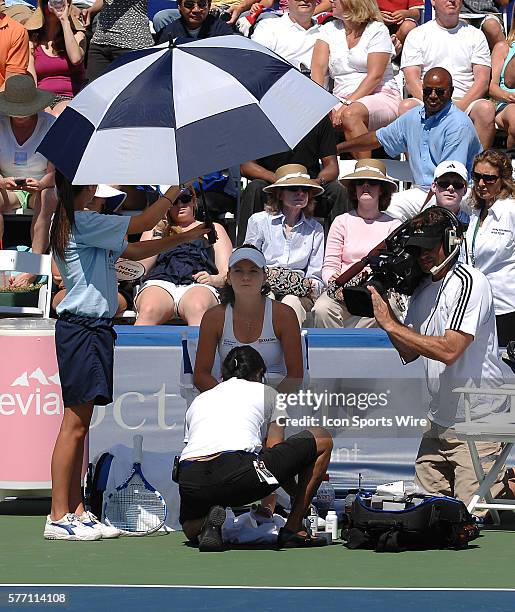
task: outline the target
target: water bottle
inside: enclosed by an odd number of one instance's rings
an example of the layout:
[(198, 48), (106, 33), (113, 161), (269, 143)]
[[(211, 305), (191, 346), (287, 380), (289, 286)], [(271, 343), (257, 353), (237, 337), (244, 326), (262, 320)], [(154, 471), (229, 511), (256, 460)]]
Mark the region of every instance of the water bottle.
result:
[(318, 489), (316, 496), (316, 504), (318, 512), (324, 519), (330, 508), (334, 508), (335, 492), (333, 487), (329, 481), (329, 476), (330, 475), (326, 474), (323, 480)]
[(316, 506), (312, 505), (310, 507), (310, 512), (306, 520), (306, 529), (308, 533), (311, 537), (316, 537), (317, 530), (318, 526), (318, 518)]
[(54, 9), (55, 10), (59, 12), (63, 10), (64, 6), (66, 0), (48, 0), (48, 5)]
[(325, 531), (331, 533), (332, 540), (336, 540), (338, 535), (338, 521), (336, 511), (332, 509), (328, 511), (325, 521), (326, 519)]

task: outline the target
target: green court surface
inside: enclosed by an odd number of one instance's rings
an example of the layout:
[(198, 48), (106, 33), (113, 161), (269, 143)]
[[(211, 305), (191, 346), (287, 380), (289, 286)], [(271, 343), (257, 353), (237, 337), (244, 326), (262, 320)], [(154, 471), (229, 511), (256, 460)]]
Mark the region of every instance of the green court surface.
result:
[(6, 584), (118, 584), (203, 585), (327, 587), (454, 588), (512, 588), (514, 581), (513, 551), (515, 546), (515, 531), (510, 529), (487, 529), (465, 550), (451, 550), (378, 554), (371, 551), (349, 551), (338, 542), (329, 547), (310, 550), (231, 550), (220, 553), (199, 553), (197, 549), (187, 546), (182, 533), (94, 542), (69, 542), (45, 541), (42, 536), (44, 516), (0, 516), (0, 582)]

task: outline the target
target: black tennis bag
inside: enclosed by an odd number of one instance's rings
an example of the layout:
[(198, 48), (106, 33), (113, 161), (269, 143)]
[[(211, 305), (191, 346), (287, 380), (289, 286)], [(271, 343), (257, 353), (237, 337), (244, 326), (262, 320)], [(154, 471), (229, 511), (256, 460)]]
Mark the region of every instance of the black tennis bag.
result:
[(478, 537), (479, 531), (472, 517), (462, 501), (448, 497), (428, 497), (418, 504), (402, 510), (383, 510), (369, 507), (358, 494), (351, 508), (348, 526), (342, 530), (342, 539), (348, 549), (373, 549), (377, 552), (399, 552), (409, 550), (456, 548), (466, 548), (469, 542)]

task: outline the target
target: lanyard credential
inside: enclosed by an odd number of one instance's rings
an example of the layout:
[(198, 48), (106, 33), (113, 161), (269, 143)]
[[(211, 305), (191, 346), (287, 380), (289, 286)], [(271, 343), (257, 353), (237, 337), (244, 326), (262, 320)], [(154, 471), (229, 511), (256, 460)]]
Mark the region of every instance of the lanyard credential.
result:
[(475, 243), (476, 239), (481, 223), (481, 214), (483, 213), (480, 213), (476, 224), (474, 230), (471, 247), (471, 264), (474, 268), (475, 266), (475, 253), (474, 255)]

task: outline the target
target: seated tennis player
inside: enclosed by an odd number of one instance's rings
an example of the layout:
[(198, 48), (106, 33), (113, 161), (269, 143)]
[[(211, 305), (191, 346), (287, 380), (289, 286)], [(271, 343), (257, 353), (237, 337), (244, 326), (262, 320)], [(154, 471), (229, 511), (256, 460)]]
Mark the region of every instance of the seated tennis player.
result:
[(245, 505), (268, 496), (281, 485), (293, 499), (292, 509), (285, 525), (279, 532), (278, 543), (279, 548), (303, 547), (324, 545), (325, 541), (310, 537), (302, 526), (311, 500), (327, 470), (333, 444), (329, 432), (322, 428), (314, 427), (284, 439), (284, 427), (277, 425), (276, 391), (262, 383), (266, 368), (261, 355), (249, 345), (232, 348), (223, 363), (222, 370), (223, 382), (198, 396), (191, 405), (186, 414), (187, 444), (181, 455), (179, 465), (180, 521), (187, 537), (198, 544), (200, 551), (223, 551), (222, 526), (226, 517), (225, 507)]

